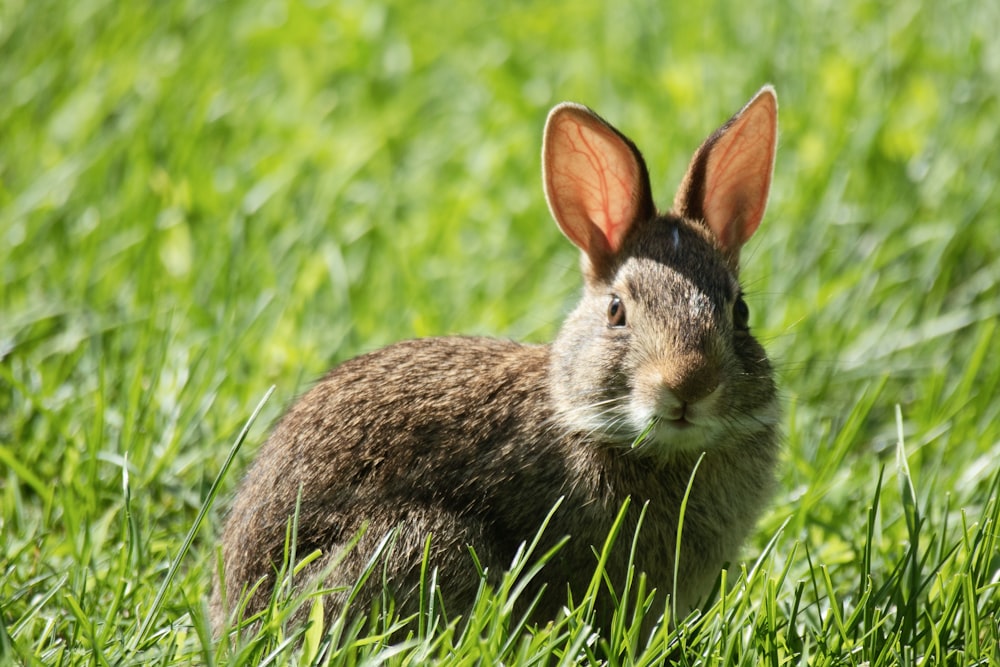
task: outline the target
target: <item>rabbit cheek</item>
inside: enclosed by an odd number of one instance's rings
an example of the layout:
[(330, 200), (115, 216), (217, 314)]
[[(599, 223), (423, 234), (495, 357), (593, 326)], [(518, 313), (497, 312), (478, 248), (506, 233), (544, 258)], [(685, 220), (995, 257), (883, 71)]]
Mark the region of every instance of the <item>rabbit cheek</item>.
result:
[(577, 310), (568, 320), (569, 324), (554, 344), (551, 391), (558, 422), (567, 430), (584, 433), (597, 439), (618, 442), (627, 441), (634, 436), (626, 414), (629, 397), (629, 374), (621, 363), (629, 347), (628, 330), (608, 328), (605, 311), (607, 304), (603, 295)]

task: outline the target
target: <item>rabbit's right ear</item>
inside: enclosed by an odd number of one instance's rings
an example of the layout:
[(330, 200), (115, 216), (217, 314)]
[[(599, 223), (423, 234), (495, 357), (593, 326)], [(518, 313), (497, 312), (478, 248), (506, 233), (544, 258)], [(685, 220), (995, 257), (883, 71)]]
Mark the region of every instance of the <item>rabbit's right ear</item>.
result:
[(633, 143), (588, 108), (572, 103), (562, 103), (551, 110), (545, 128), (543, 146), (543, 179), (547, 201), (552, 215), (565, 235), (586, 254), (595, 275), (603, 274), (613, 256), (619, 251), (626, 232), (637, 219), (650, 217), (655, 213), (646, 166), (638, 150)]

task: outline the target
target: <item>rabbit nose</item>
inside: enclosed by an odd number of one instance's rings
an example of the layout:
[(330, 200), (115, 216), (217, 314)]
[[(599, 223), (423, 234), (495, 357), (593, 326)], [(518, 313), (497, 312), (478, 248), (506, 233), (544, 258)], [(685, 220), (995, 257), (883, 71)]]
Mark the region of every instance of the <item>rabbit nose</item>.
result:
[(665, 379), (665, 387), (683, 404), (692, 404), (708, 396), (718, 388), (720, 381), (720, 373), (717, 365), (702, 355), (691, 355), (675, 360), (675, 372)]

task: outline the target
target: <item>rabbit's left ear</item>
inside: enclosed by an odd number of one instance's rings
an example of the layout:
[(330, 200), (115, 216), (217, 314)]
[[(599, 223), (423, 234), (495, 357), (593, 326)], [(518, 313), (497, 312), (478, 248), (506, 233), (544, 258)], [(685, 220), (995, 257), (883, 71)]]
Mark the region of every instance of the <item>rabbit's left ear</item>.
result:
[(674, 212), (688, 219), (703, 222), (713, 233), (734, 267), (738, 264), (740, 249), (758, 228), (765, 211), (772, 175), (777, 139), (777, 98), (772, 86), (764, 86), (748, 104), (706, 140), (694, 155), (674, 201)]

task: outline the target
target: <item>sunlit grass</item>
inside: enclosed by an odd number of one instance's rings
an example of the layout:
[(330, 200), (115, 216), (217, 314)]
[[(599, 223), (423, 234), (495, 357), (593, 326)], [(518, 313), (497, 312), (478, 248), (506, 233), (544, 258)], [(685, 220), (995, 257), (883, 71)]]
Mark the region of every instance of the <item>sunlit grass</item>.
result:
[[(0, 584), (0, 659), (30, 664), (298, 664), (551, 663), (652, 664), (667, 657), (685, 664), (994, 664), (1000, 660), (997, 544), (1000, 368), (994, 352), (1000, 308), (999, 45), (997, 3), (723, 2), (669, 6), (659, 2), (481, 5), (435, 2), (112, 3), (14, 0), (0, 6)], [(323, 632), (284, 625), (292, 604), (276, 604), (262, 630), (213, 643), (205, 604), (217, 559), (218, 520), (240, 475), (282, 407), (333, 363), (402, 338), (460, 332), (550, 340), (579, 287), (576, 255), (551, 222), (541, 194), (538, 156), (545, 113), (558, 101), (575, 99), (597, 109), (644, 148), (659, 205), (666, 207), (692, 149), (765, 81), (779, 90), (781, 134), (772, 200), (761, 230), (745, 252), (743, 275), (754, 329), (774, 359), (783, 391), (785, 446), (778, 497), (703, 613), (642, 635), (642, 605), (625, 606), (610, 629), (595, 635), (584, 598), (547, 626), (528, 627), (507, 602), (518, 589), (514, 576), (481, 596), (471, 614), (343, 617)], [(641, 602), (656, 583), (635, 578), (629, 597)], [(227, 456), (249, 423), (245, 444), (226, 474)], [(250, 415), (272, 386), (276, 389), (255, 421)], [(546, 555), (534, 554), (517, 565), (528, 572)]]

